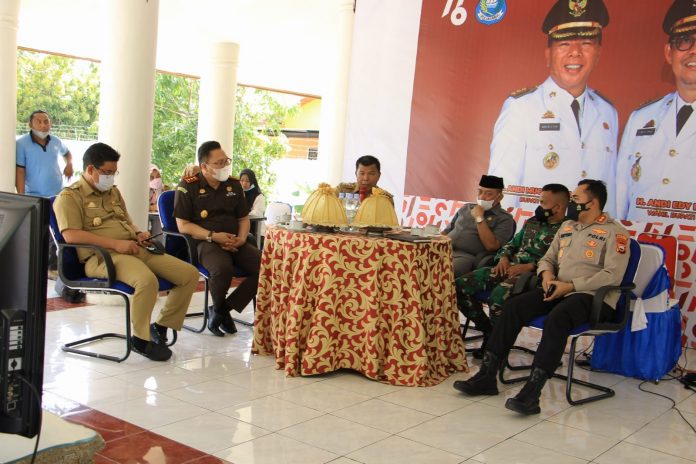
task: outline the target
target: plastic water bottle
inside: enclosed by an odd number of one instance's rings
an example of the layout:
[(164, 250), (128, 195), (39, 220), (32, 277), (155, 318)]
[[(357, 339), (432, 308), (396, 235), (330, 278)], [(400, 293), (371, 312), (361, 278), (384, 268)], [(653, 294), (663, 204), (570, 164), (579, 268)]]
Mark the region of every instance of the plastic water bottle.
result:
[(348, 218), (348, 224), (352, 223), (358, 208), (358, 207), (354, 193), (346, 193), (346, 215)]

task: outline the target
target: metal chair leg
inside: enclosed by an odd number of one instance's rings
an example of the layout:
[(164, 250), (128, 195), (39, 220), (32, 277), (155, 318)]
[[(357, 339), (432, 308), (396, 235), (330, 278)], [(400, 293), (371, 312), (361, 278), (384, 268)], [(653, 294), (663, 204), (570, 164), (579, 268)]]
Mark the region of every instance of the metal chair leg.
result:
[[(237, 323), (241, 324), (248, 327), (252, 327), (254, 326), (254, 322), (249, 322), (240, 318), (232, 317), (232, 320)], [(256, 305), (256, 296), (254, 296), (252, 300), (253, 310), (255, 315)]]
[(172, 329), (171, 330), (173, 334), (171, 342), (167, 343), (166, 345), (169, 347), (173, 346), (176, 342), (178, 337), (177, 332), (176, 330)]
[[(89, 337), (71, 342), (65, 344), (61, 346), (62, 351), (77, 354), (83, 355), (100, 359), (104, 359), (121, 363), (129, 357), (131, 350), (131, 336), (130, 301), (126, 295), (120, 293), (104, 292), (111, 294), (118, 294), (125, 300), (126, 326), (126, 334), (110, 333), (106, 333)], [(93, 352), (73, 347), (90, 344), (90, 343), (110, 338), (122, 339), (126, 341), (126, 352), (122, 357)]]
[[(579, 337), (572, 337), (570, 348), (567, 375), (554, 373), (553, 377), (566, 381), (566, 398), (569, 404), (574, 405), (578, 405), (596, 401), (615, 396), (615, 392), (613, 389), (597, 384), (573, 378), (575, 362), (576, 345)], [(583, 386), (594, 390), (601, 393), (584, 398), (578, 399), (573, 399), (572, 392), (572, 388), (574, 384)], [(499, 380), (504, 384), (513, 384), (519, 382), (526, 381), (530, 376), (523, 376), (505, 379), (504, 372), (506, 368), (510, 369), (511, 367), (507, 359), (499, 372)], [(512, 370), (530, 369), (533, 366), (512, 366)]]
[[(576, 344), (579, 337), (573, 337), (571, 343), (569, 356), (568, 375), (554, 374), (555, 377), (566, 381), (566, 397), (569, 404), (574, 405), (578, 405), (596, 401), (615, 396), (615, 392), (613, 389), (589, 382), (573, 378), (575, 359)], [(580, 385), (594, 390), (600, 392), (600, 393), (588, 397), (575, 400), (572, 396), (572, 385), (575, 384)]]
[(204, 301), (203, 308), (204, 308), (202, 312), (188, 313), (186, 314), (185, 318), (202, 317), (203, 319), (202, 324), (199, 328), (184, 324), (183, 327), (185, 329), (195, 333), (201, 333), (206, 329), (209, 315), (208, 302), (209, 294), (209, 290), (208, 279), (204, 277)]
[(461, 336), (463, 341), (465, 345), (465, 352), (468, 353), (472, 352), (476, 350), (476, 348), (466, 348), (466, 344), (469, 342), (475, 341), (483, 338), (483, 334), (470, 336), (467, 337), (468, 330), (471, 322), (467, 316), (464, 323), (459, 325), (462, 329)]

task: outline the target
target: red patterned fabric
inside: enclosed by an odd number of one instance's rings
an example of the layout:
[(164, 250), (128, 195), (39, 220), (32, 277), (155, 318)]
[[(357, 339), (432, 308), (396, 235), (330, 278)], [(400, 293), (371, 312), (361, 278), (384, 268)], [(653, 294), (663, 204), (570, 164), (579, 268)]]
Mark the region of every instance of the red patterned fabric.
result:
[(384, 238), (336, 234), (298, 233), (271, 227), (267, 232), (261, 267), (252, 353), (275, 356), (278, 369), (283, 368), (289, 376), (320, 374), (343, 368), (354, 369), (373, 379), (397, 385), (426, 386), (438, 384), (455, 371), (468, 370), (460, 330), (453, 281), (451, 241), (444, 239), (434, 240), (430, 243), (405, 243)]

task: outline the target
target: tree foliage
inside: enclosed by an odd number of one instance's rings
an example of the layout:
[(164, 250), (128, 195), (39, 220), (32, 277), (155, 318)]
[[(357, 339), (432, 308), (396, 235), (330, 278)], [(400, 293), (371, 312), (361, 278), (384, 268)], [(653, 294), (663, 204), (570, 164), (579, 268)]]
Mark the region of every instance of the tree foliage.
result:
[(55, 126), (66, 126), (77, 129), (82, 133), (96, 138), (97, 130), (99, 95), (99, 83), (98, 66), (94, 63), (61, 56), (19, 50), (17, 56), (18, 77), (17, 96), (17, 113), (18, 127), (25, 127), (29, 116), (34, 110), (41, 109), (48, 112)]
[[(251, 168), (256, 174), (262, 191), (270, 193), (275, 182), (275, 174), (271, 169), (271, 163), (287, 152), (287, 140), (281, 131), (283, 121), (297, 111), (297, 107), (283, 105), (270, 91), (238, 86), (236, 97), (236, 108), (234, 142), (234, 153), (227, 154), (233, 157), (233, 175), (237, 175), (243, 168)], [(196, 157), (196, 137), (198, 117), (198, 103), (199, 81), (195, 79), (158, 73), (155, 101), (155, 110), (153, 144), (153, 162), (161, 169), (164, 182), (169, 185), (177, 183), (186, 165), (192, 163)]]
[(235, 176), (244, 168), (252, 169), (256, 174), (261, 190), (267, 194), (271, 192), (277, 176), (271, 169), (272, 162), (282, 157), (288, 150), (288, 140), (281, 131), (283, 122), (299, 110), (299, 105), (289, 106), (284, 105), (269, 91), (239, 86), (237, 90), (233, 163), (233, 172)]
[(153, 129), (152, 161), (160, 168), (164, 183), (170, 185), (178, 183), (185, 166), (195, 160), (198, 117), (198, 108), (199, 80), (170, 74), (158, 73), (156, 78), (155, 97), (155, 107)]
[[(20, 50), (18, 54), (18, 80), (17, 99), (18, 127), (24, 128), (29, 114), (38, 108), (48, 111), (59, 137), (73, 139), (67, 128), (73, 128), (88, 140), (96, 140), (98, 132), (99, 84), (99, 68), (97, 64), (81, 60), (53, 55)], [(157, 73), (155, 92), (153, 131), (152, 160), (160, 169), (164, 182), (170, 186), (178, 183), (185, 166), (195, 161), (200, 80), (171, 74)], [(254, 169), (262, 191), (271, 192), (276, 177), (271, 170), (271, 163), (287, 152), (287, 140), (281, 131), (282, 123), (297, 111), (297, 106), (285, 106), (272, 92), (238, 85), (236, 100), (236, 117), (234, 138), (233, 169), (234, 176), (243, 168)]]

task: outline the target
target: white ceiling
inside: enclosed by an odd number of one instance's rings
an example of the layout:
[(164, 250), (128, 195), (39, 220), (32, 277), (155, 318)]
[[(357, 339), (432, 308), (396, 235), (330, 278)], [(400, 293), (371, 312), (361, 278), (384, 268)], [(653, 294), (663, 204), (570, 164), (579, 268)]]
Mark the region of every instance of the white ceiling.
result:
[[(157, 69), (199, 76), (210, 44), (216, 41), (233, 41), (240, 44), (239, 83), (315, 95), (323, 94), (326, 63), (332, 63), (329, 58), (338, 22), (333, 0), (160, 0), (157, 63)], [(21, 0), (18, 39), (18, 46), (101, 60), (106, 5), (108, 0)]]

